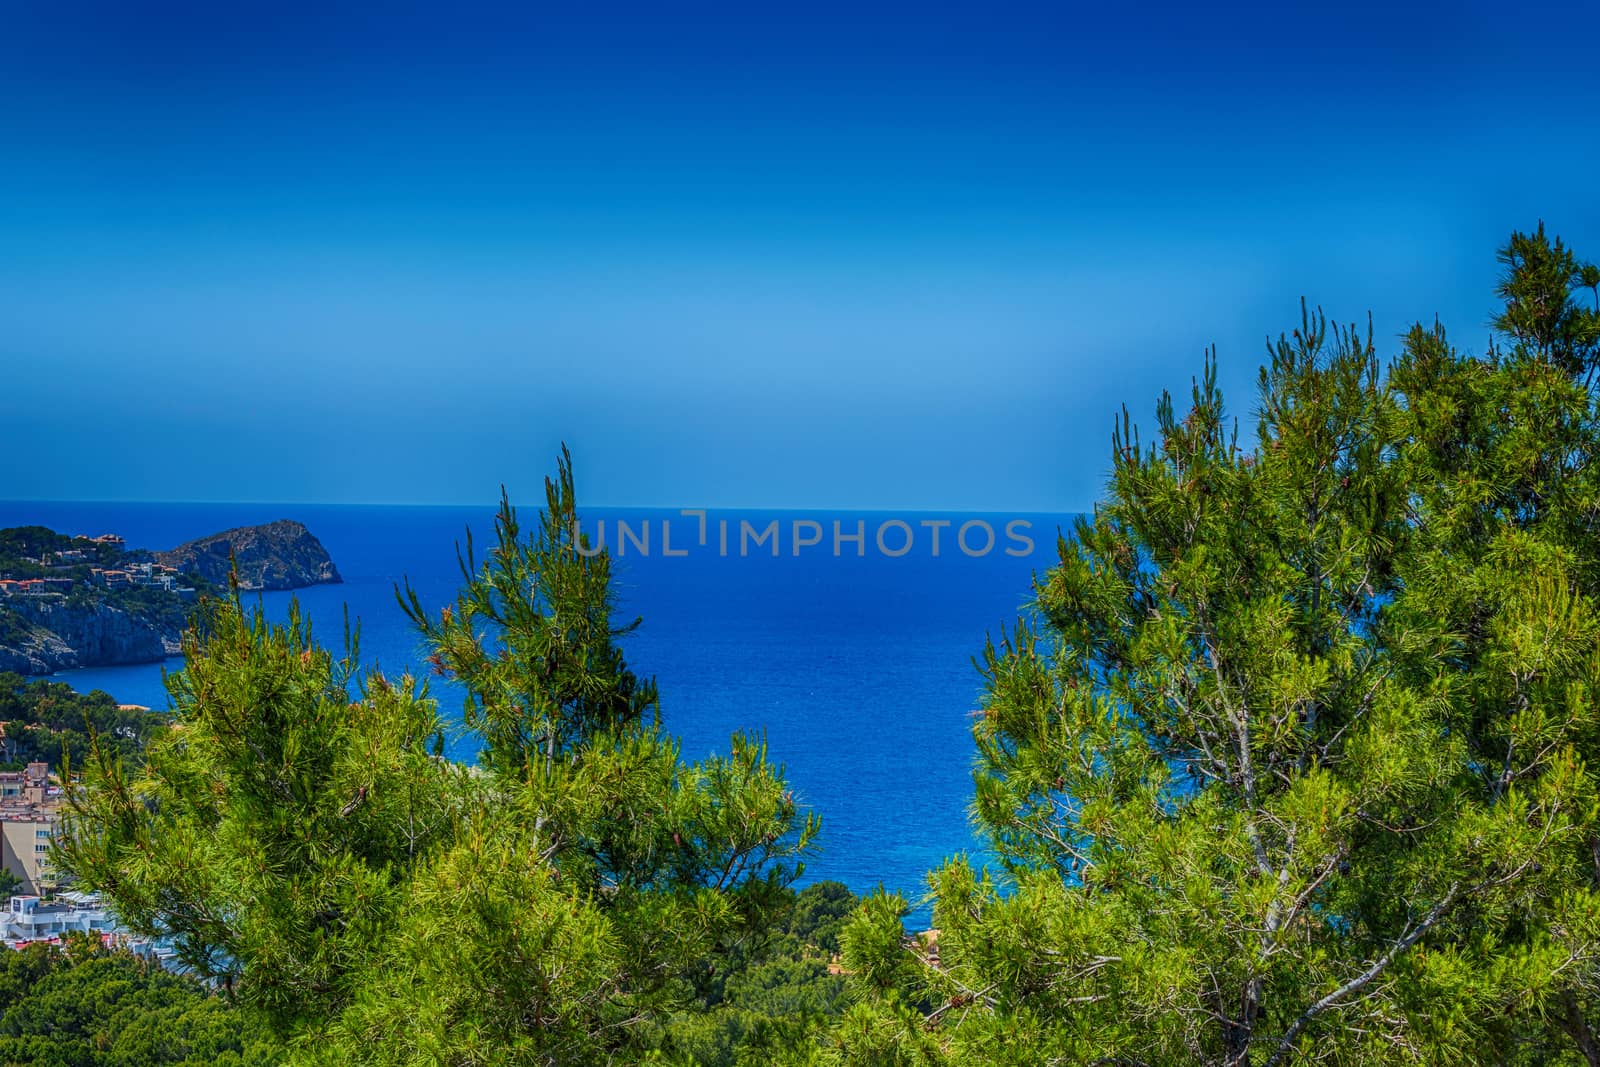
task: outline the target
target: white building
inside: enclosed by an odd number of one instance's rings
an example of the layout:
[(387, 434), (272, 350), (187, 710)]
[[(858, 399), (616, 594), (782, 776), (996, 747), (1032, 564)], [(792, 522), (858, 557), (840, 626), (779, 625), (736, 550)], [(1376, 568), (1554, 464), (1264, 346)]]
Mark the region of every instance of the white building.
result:
[(13, 896), (0, 924), (0, 936), (12, 948), (36, 941), (60, 940), (65, 934), (77, 932), (95, 936), (110, 935), (116, 931), (116, 923), (111, 913), (97, 898), (83, 894), (68, 894), (47, 903), (36, 896)]

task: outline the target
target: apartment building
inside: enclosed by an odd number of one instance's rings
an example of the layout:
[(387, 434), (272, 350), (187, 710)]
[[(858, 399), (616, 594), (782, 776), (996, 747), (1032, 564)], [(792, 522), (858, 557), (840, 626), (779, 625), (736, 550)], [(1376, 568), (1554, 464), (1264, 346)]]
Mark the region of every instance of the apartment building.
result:
[(22, 771), (0, 772), (0, 867), (22, 880), (22, 892), (34, 894), (53, 882), (50, 851), (59, 814), (60, 790), (50, 785), (47, 763), (33, 762)]

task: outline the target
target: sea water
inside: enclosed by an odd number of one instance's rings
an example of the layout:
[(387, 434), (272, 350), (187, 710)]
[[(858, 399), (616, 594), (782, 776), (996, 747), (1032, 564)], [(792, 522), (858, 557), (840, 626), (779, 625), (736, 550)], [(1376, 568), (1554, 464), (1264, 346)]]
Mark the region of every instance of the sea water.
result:
[[(784, 764), (796, 795), (823, 817), (819, 851), (806, 862), (805, 880), (838, 879), (860, 893), (881, 885), (919, 900), (929, 871), (960, 853), (982, 863), (982, 844), (970, 822), (974, 749), (970, 730), (983, 685), (971, 659), (1026, 607), (1033, 575), (1051, 566), (1066, 516), (709, 511), (703, 518), (674, 511), (595, 509), (583, 512), (583, 529), (593, 540), (604, 521), (621, 615), (644, 620), (623, 646), (631, 667), (659, 680), (664, 727), (679, 737), (688, 760), (727, 750), (729, 734), (742, 730), (766, 735), (771, 758)], [(481, 548), (492, 534), (491, 508), (305, 505), (0, 502), (0, 527), (39, 523), (65, 533), (119, 533), (131, 547), (164, 548), (227, 528), (291, 517), (305, 523), (331, 554), (345, 582), (286, 593), (254, 594), (277, 619), (296, 597), (325, 644), (342, 642), (345, 611), (360, 624), (362, 661), (391, 673), (426, 673), (425, 650), (395, 599), (395, 585), (408, 580), (431, 609), (447, 603), (460, 583), (456, 547), (471, 526)], [(77, 669), (56, 676), (83, 691), (103, 689), (122, 702), (164, 708), (163, 664)], [(477, 740), (460, 728), (460, 692), (434, 683), (443, 713), (453, 723), (450, 755), (473, 760)], [(648, 526), (648, 549), (638, 542)]]

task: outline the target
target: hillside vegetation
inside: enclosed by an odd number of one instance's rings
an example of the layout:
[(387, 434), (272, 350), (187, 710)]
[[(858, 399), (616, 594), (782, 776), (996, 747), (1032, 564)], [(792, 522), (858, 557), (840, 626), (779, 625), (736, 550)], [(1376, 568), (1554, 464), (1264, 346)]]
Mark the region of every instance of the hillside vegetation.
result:
[[(735, 735), (722, 756), (689, 763), (659, 723), (657, 687), (626, 660), (607, 554), (579, 551), (573, 471), (564, 452), (533, 525), (504, 502), (488, 552), (464, 551), (460, 595), (443, 605), (400, 590), (437, 675), (457, 682), (483, 757), (471, 769), (443, 759), (441, 712), (421, 679), (362, 673), (356, 648), (326, 649), (297, 612), (278, 624), (230, 599), (209, 601), (170, 683), (177, 728), (155, 735), (136, 767), (107, 745), (88, 759), (60, 861), (139, 930), (174, 934), (182, 960), (299, 1063), (1015, 1065), (1600, 1064), (1600, 462), (1600, 274), (1540, 228), (1505, 245), (1494, 345), (1475, 356), (1426, 323), (1383, 354), (1371, 332), (1310, 311), (1271, 345), (1243, 423), (1224, 405), (1209, 358), (1183, 406), (1163, 396), (1142, 432), (1125, 412), (1113, 440), (1106, 497), (1060, 544), (1060, 559), (1033, 587), (1035, 613), (980, 643), (983, 706), (974, 723), (976, 820), (998, 861), (985, 870), (958, 856), (928, 876), (936, 933), (911, 937), (899, 896), (794, 888), (823, 825), (797, 804), (763, 738)], [(923, 753), (969, 764), (974, 752)]]

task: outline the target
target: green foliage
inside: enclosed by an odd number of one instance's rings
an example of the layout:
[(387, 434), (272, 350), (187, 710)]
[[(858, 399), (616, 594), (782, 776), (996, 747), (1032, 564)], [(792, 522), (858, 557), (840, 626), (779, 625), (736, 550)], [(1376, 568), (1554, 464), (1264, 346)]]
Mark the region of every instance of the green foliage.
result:
[(845, 936), (861, 1004), (841, 1024), (837, 1051), (846, 1062), (1284, 1064), (1593, 1062), (1594, 999), (1600, 986), (1595, 687), (1600, 684), (1599, 552), (1595, 540), (1597, 411), (1586, 380), (1594, 362), (1594, 317), (1572, 301), (1574, 287), (1593, 274), (1540, 232), (1515, 236), (1504, 253), (1507, 350), (1476, 360), (1450, 349), (1441, 330), (1418, 327), (1385, 374), (1370, 338), (1312, 315), (1268, 350), (1253, 442), (1241, 447), (1208, 365), (1183, 416), (1163, 397), (1152, 442), (1143, 443), (1125, 415), (1115, 438), (1109, 497), (1060, 544), (1060, 563), (1035, 585), (1039, 622), (1022, 622), (981, 657), (988, 693), (974, 733), (979, 755), (975, 809), (1001, 867), (985, 875), (958, 861), (932, 876), (938, 954), (900, 938), (896, 901), (868, 901)]
[[(104, 893), (136, 930), (174, 934), (183, 960), (268, 1021), (301, 1061), (332, 1063), (590, 1063), (628, 1061), (659, 1047), (665, 1030), (719, 1007), (731, 964), (751, 959), (794, 897), (789, 888), (818, 825), (800, 811), (761, 740), (734, 736), (727, 755), (687, 764), (657, 721), (655, 687), (628, 668), (617, 642), (633, 625), (615, 625), (607, 557), (573, 541), (576, 496), (565, 452), (539, 521), (528, 534), (503, 500), (493, 548), (480, 563), (468, 545), (458, 600), (434, 614), (408, 589), (401, 599), (431, 647), (435, 670), (458, 681), (468, 696), (467, 723), (484, 738), (480, 769), (444, 761), (435, 704), (417, 684), (358, 674), (353, 646), (338, 660), (318, 646), (297, 610), (279, 627), (234, 600), (210, 602), (185, 641), (186, 669), (170, 678), (175, 724), (134, 771), (103, 746), (86, 766), (86, 789), (75, 798), (61, 861), (85, 886)], [(819, 926), (837, 901), (808, 900)]]
[(432, 660), (438, 672), (458, 679), (467, 691), (466, 723), (484, 737), (483, 765), (501, 774), (517, 776), (535, 763), (547, 771), (596, 736), (634, 729), (659, 709), (654, 681), (642, 681), (625, 665), (618, 641), (639, 626), (639, 619), (619, 626), (614, 623), (615, 597), (610, 587), (610, 554), (591, 550), (580, 533), (569, 453), (563, 448), (556, 480), (546, 481), (546, 504), (533, 535), (524, 539), (516, 511), (504, 497), (495, 524), (497, 543), (480, 568), (470, 532), (460, 563), (464, 583), (455, 605), (433, 617), (408, 586), (400, 603), (435, 651)]
[(89, 565), (109, 565), (122, 558), (122, 547), (76, 539), (43, 526), (34, 525), (0, 529), (0, 576), (20, 579), (47, 576), (70, 572), (51, 568), (49, 558), (60, 552), (74, 550), (84, 553), (82, 572), (87, 573)]
[[(183, 629), (197, 597), (219, 595), (223, 590), (193, 573), (179, 576), (181, 584), (194, 592), (181, 594), (153, 587), (131, 586), (112, 589), (93, 581), (94, 569), (123, 569), (153, 560), (151, 553), (141, 550), (126, 551), (119, 544), (102, 544), (61, 534), (40, 525), (0, 529), (0, 578), (27, 579), (38, 578), (63, 579), (72, 582), (64, 601), (69, 608), (87, 612), (110, 608), (124, 612), (139, 624), (175, 635)], [(30, 601), (0, 595), (0, 646), (17, 647), (50, 639), (50, 631), (33, 620), (22, 606)], [(66, 551), (83, 558), (63, 562), (56, 555)], [(53, 592), (47, 602), (61, 603), (61, 596)]]
[(773, 927), (778, 934), (787, 938), (792, 952), (804, 952), (829, 956), (837, 955), (842, 949), (841, 935), (858, 902), (856, 896), (843, 884), (832, 880), (809, 885), (797, 894), (792, 906)]
[[(1570, 376), (1583, 375), (1586, 384), (1594, 368), (1600, 344), (1600, 266), (1581, 264), (1560, 239), (1548, 240), (1542, 220), (1533, 234), (1514, 233), (1498, 256), (1506, 271), (1496, 293), (1505, 301), (1504, 310), (1495, 320), (1495, 327), (1512, 339), (1519, 350)], [(1579, 289), (1588, 289), (1595, 305), (1584, 308), (1574, 300)]]
[[(1033, 613), (983, 649), (974, 813), (997, 862), (982, 870), (959, 858), (929, 876), (936, 931), (908, 937), (905, 900), (882, 891), (859, 901), (837, 884), (791, 889), (818, 824), (799, 809), (760, 739), (734, 736), (725, 755), (690, 764), (661, 725), (656, 687), (626, 664), (607, 555), (579, 539), (571, 465), (564, 450), (539, 520), (526, 531), (504, 499), (489, 552), (463, 551), (461, 595), (435, 612), (408, 587), (400, 598), (429, 645), (434, 671), (460, 684), (483, 757), (470, 771), (440, 758), (439, 718), (424, 686), (358, 674), (353, 646), (338, 660), (317, 645), (299, 614), (275, 627), (234, 600), (211, 602), (186, 639), (186, 669), (171, 680), (176, 722), (152, 740), (142, 767), (107, 737), (90, 750), (61, 861), (142, 931), (174, 934), (184, 958), (304, 1063), (1009, 1065), (1600, 1064), (1600, 711), (1600, 412), (1590, 382), (1600, 355), (1600, 274), (1540, 229), (1503, 249), (1501, 344), (1478, 358), (1454, 350), (1441, 327), (1415, 327), (1385, 367), (1368, 332), (1302, 310), (1301, 326), (1270, 345), (1247, 440), (1226, 412), (1209, 358), (1185, 411), (1163, 396), (1149, 442), (1123, 413), (1106, 501), (1059, 543), (1059, 564), (1035, 581)], [(0, 993), (47, 982), (37, 953), (0, 970)]]
[(69, 760), (72, 766), (80, 766), (90, 754), (91, 737), (124, 760), (137, 761), (145, 746), (170, 720), (165, 714), (121, 709), (113, 697), (99, 689), (81, 695), (63, 683), (38, 680), (29, 682), (14, 673), (0, 672), (0, 724), (4, 725), (5, 741), (0, 750), (0, 767), (15, 769), (34, 761), (46, 762), (59, 769)]
[(809, 1062), (825, 1041), (830, 1026), (846, 1007), (845, 981), (836, 964), (841, 930), (858, 902), (845, 886), (833, 881), (806, 887), (772, 915), (762, 939), (729, 954), (713, 976), (715, 989), (707, 996), (711, 1011), (679, 1012), (652, 1043), (655, 1061), (713, 1067)]
[(0, 1063), (41, 1067), (148, 1067), (160, 1065), (239, 1067), (280, 1063), (282, 1051), (246, 1016), (228, 1006), (193, 979), (176, 976), (127, 953), (106, 951), (96, 942), (73, 937), (64, 952), (39, 943), (17, 951), (0, 952)]
[(237, 997), (284, 1026), (335, 1011), (352, 997), (353, 972), (404, 900), (406, 881), (438, 842), (453, 836), (466, 793), (466, 773), (433, 756), (440, 728), (434, 708), (407, 678), (394, 685), (380, 676), (357, 677), (353, 643), (339, 660), (313, 642), (308, 622), (293, 608), (286, 625), (277, 626), (235, 601), (210, 602), (185, 639), (186, 668), (167, 677), (175, 724), (148, 748), (143, 767), (132, 768), (109, 746), (99, 745), (84, 767), (87, 789), (73, 795), (60, 860), (86, 888), (105, 893), (129, 927), (149, 935), (172, 934), (184, 965), (231, 988)]

